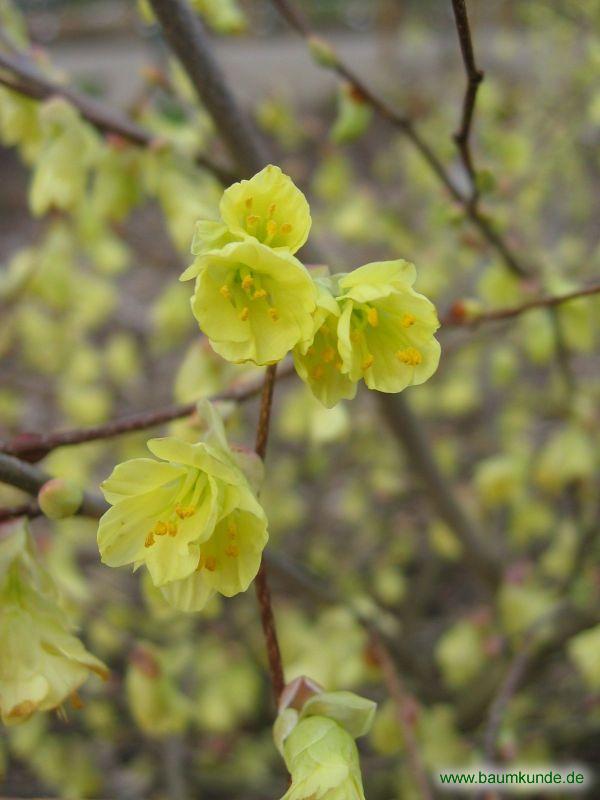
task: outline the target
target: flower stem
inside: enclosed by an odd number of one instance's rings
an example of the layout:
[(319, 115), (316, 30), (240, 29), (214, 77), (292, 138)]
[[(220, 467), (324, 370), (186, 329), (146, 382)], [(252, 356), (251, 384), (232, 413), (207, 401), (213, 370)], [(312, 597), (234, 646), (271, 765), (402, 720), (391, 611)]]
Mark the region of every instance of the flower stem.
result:
[[(263, 560), (255, 580), (255, 589), (260, 611), (261, 622), (265, 640), (273, 693), (277, 703), (285, 685), (282, 661), (272, 606), (266, 566)], [(266, 370), (263, 387), (255, 447), (255, 451), (260, 458), (264, 460), (267, 446), (274, 387), (276, 378), (277, 365), (271, 365)]]

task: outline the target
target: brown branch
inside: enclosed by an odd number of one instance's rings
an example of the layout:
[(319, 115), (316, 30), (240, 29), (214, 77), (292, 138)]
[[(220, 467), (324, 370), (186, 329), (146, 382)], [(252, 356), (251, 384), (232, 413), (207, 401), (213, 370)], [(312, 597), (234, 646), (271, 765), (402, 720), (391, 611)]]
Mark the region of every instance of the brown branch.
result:
[[(38, 461), (55, 448), (108, 438), (153, 427), (184, 417), (192, 415), (196, 411), (197, 402), (192, 402), (133, 414), (95, 426), (43, 434), (27, 433), (19, 435), (10, 441), (0, 443), (0, 453), (17, 456), (29, 461)], [(243, 402), (257, 396), (261, 391), (263, 382), (261, 376), (251, 381), (245, 381), (210, 398), (212, 402), (225, 400)], [(280, 369), (277, 378), (281, 379), (294, 374), (293, 365), (289, 362)]]
[(461, 206), (470, 222), (475, 226), (490, 245), (500, 256), (508, 269), (520, 277), (526, 277), (531, 273), (494, 227), (488, 218), (475, 208), (469, 196), (465, 195), (449, 174), (438, 156), (408, 116), (399, 113), (367, 86), (358, 75), (339, 58), (332, 46), (313, 33), (303, 17), (293, 8), (287, 0), (271, 0), (272, 4), (293, 29), (310, 44), (316, 42), (324, 43), (332, 57), (324, 65), (331, 69), (352, 86), (354, 92), (380, 116), (400, 131), (415, 147), (454, 200)]
[(415, 735), (415, 718), (418, 707), (416, 701), (408, 692), (397, 669), (394, 661), (380, 634), (371, 628), (371, 641), (376, 659), (381, 669), (384, 681), (394, 705), (397, 721), (402, 732), (407, 753), (409, 766), (414, 778), (417, 789), (422, 800), (433, 800), (433, 795), (417, 739)]
[[(12, 90), (37, 100), (44, 100), (53, 96), (63, 97), (76, 107), (82, 116), (102, 133), (116, 135), (135, 145), (149, 147), (159, 143), (159, 138), (118, 111), (96, 100), (67, 87), (49, 80), (34, 64), (23, 57), (12, 57), (0, 51), (0, 83)], [(196, 156), (196, 163), (214, 175), (222, 184), (228, 185), (239, 178), (201, 154)]]
[(10, 507), (0, 508), (0, 523), (21, 517), (34, 518), (42, 514), (41, 510), (37, 501), (29, 501), (18, 506)]
[(475, 327), (483, 323), (506, 320), (513, 318), (534, 309), (553, 308), (567, 302), (577, 299), (595, 295), (600, 293), (600, 284), (595, 284), (560, 295), (536, 298), (520, 305), (492, 311), (470, 314), (462, 301), (458, 301), (452, 305), (449, 311), (442, 319), (442, 326), (447, 327), (462, 327), (466, 326)]
[(470, 136), (478, 88), (484, 77), (483, 71), (478, 68), (476, 64), (466, 4), (466, 0), (452, 0), (452, 4), (463, 61), (467, 77), (467, 84), (464, 97), (460, 127), (454, 135), (454, 139), (458, 148), (465, 169), (471, 181), (472, 191), (470, 201), (472, 206), (476, 205), (478, 197), (477, 179), (470, 147)]

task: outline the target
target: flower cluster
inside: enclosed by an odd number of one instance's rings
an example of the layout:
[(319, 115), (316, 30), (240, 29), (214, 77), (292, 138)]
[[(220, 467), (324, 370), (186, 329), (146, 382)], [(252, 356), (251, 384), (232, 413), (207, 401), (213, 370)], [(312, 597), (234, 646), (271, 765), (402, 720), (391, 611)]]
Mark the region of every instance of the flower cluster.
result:
[(212, 417), (212, 434), (207, 441), (194, 444), (171, 437), (150, 440), (147, 446), (156, 459), (136, 458), (117, 465), (110, 476), (101, 486), (105, 498), (112, 506), (101, 518), (98, 531), (98, 544), (103, 562), (112, 567), (133, 564), (137, 567), (145, 565), (155, 586), (159, 587), (168, 603), (184, 611), (201, 610), (215, 593), (231, 596), (246, 590), (258, 571), (263, 550), (268, 538), (266, 517), (237, 461), (227, 444), (221, 421), (207, 404)]
[(58, 592), (52, 580), (39, 564), (30, 535), (23, 520), (3, 526), (0, 544), (0, 717), (5, 725), (11, 725), (24, 721), (37, 711), (45, 711), (58, 707), (70, 696), (76, 706), (80, 702), (76, 691), (92, 672), (106, 678), (109, 671), (97, 658), (88, 652), (79, 639), (70, 632), (70, 624), (58, 601)]
[(413, 265), (403, 260), (370, 263), (349, 273), (313, 278), (294, 255), (307, 239), (311, 221), (307, 201), (292, 181), (272, 164), (249, 180), (234, 184), (225, 191), (220, 204), (221, 220), (198, 221), (192, 251), (197, 257), (181, 279), (197, 279), (191, 309), (216, 352), (232, 362), (276, 363), (293, 349), (296, 370), (315, 395), (327, 408), (355, 395), (358, 381), (363, 379), (369, 388), (385, 392), (399, 392), (411, 385), (423, 383), (436, 371), (441, 348), (434, 336), (439, 324), (433, 303), (412, 288), (417, 275)]
[(323, 692), (318, 685), (306, 678), (300, 678), (288, 685), (282, 695), (279, 714), (274, 726), (274, 736), (275, 742), (284, 759), (291, 776), (291, 786), (281, 800), (365, 800), (357, 748), (354, 740), (368, 733), (371, 727), (376, 707), (375, 703), (350, 692)]

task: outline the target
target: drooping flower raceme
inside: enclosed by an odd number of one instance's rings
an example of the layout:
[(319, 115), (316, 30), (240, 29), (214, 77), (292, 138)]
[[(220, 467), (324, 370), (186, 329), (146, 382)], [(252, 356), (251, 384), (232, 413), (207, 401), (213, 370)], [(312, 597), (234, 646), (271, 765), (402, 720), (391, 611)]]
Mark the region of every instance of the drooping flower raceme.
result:
[(292, 705), (281, 710), (274, 727), (274, 736), (291, 776), (291, 786), (281, 800), (365, 800), (357, 748), (354, 739), (367, 733), (371, 726), (375, 710), (375, 704), (350, 692), (318, 692), (303, 703), (299, 710)]
[(24, 721), (37, 711), (45, 711), (58, 707), (70, 696), (77, 702), (76, 691), (92, 672), (106, 679), (108, 670), (71, 632), (69, 621), (58, 603), (58, 592), (51, 578), (39, 564), (30, 535), (23, 520), (3, 526), (3, 535), (0, 541), (0, 716), (4, 724), (11, 725)]
[(157, 459), (139, 458), (119, 464), (101, 487), (106, 499), (112, 506), (99, 521), (98, 542), (103, 562), (114, 567), (130, 564), (137, 566), (145, 564), (155, 586), (160, 587), (168, 603), (187, 611), (200, 610), (215, 592), (230, 596), (246, 590), (258, 571), (262, 552), (268, 538), (266, 518), (245, 477), (228, 448), (221, 428), (218, 434), (219, 444), (199, 443), (193, 444), (171, 437), (149, 440), (148, 447)]
[(305, 267), (286, 249), (274, 250), (254, 240), (231, 243), (219, 250), (213, 250), (198, 258), (193, 267), (198, 270), (195, 291), (192, 301), (192, 310), (203, 331), (208, 337), (214, 350), (227, 360), (234, 362), (250, 361), (260, 365), (278, 362), (299, 342), (311, 338), (313, 326), (312, 314), (315, 308), (315, 287)]
[(225, 191), (220, 203), (221, 221), (203, 220), (198, 221), (192, 249), (197, 258), (182, 276), (182, 280), (197, 278), (192, 305), (194, 315), (216, 352), (228, 360), (236, 363), (248, 361), (261, 365), (278, 362), (297, 344), (312, 336), (316, 291), (308, 271), (293, 255), (306, 242), (311, 222), (308, 204), (303, 194), (277, 166), (269, 165), (251, 179), (234, 184)]
[(416, 275), (414, 265), (402, 260), (370, 263), (349, 273), (334, 276), (327, 282), (321, 281), (322, 289), (329, 292), (328, 298), (321, 293), (319, 297), (319, 312), (314, 316), (318, 323), (313, 342), (295, 349), (295, 359), (297, 370), (316, 396), (326, 405), (331, 406), (340, 398), (353, 396), (349, 385), (363, 379), (369, 388), (385, 392), (400, 392), (408, 386), (423, 383), (436, 371), (439, 362), (440, 346), (434, 335), (440, 324), (432, 302), (412, 288)]

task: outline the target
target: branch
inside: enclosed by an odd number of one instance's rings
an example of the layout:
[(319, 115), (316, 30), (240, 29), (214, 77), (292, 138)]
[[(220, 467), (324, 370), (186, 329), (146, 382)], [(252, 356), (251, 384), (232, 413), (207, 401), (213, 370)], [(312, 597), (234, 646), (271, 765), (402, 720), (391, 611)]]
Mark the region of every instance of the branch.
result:
[[(60, 96), (66, 99), (77, 108), (81, 115), (102, 133), (114, 134), (135, 145), (149, 147), (161, 141), (150, 132), (119, 112), (98, 101), (67, 87), (51, 81), (32, 63), (23, 57), (12, 57), (0, 51), (0, 68), (10, 73), (0, 72), (0, 83), (12, 90), (37, 100), (44, 100), (53, 96)], [(203, 155), (196, 155), (196, 163), (211, 173), (225, 186), (238, 179), (230, 171), (214, 163)]]
[(200, 100), (211, 116), (241, 176), (248, 177), (263, 168), (268, 162), (268, 155), (256, 131), (245, 114), (240, 109), (213, 54), (204, 26), (187, 2), (180, 0), (149, 0), (155, 15), (162, 26), (165, 38), (187, 73)]
[[(95, 426), (41, 434), (22, 434), (7, 442), (0, 442), (0, 452), (21, 457), (28, 461), (39, 461), (55, 448), (108, 438), (153, 427), (184, 417), (192, 415), (196, 411), (197, 402), (192, 402), (133, 414)], [(241, 383), (210, 398), (211, 402), (228, 401), (244, 402), (261, 393), (263, 380), (261, 376), (253, 380)], [(293, 366), (290, 362), (279, 369), (278, 380), (294, 374)]]
[[(35, 496), (47, 481), (51, 479), (51, 476), (35, 467), (12, 456), (0, 452), (0, 482), (13, 486)], [(98, 518), (109, 508), (106, 502), (98, 496), (85, 492), (83, 501), (77, 513), (83, 515)], [(29, 515), (25, 509), (22, 515)], [(27, 508), (34, 510), (30, 503)], [(21, 505), (21, 509), (26, 508)]]
[(595, 284), (588, 287), (584, 287), (561, 295), (536, 298), (518, 306), (473, 314), (469, 313), (463, 301), (458, 301), (453, 304), (448, 312), (442, 319), (442, 326), (447, 327), (476, 327), (483, 323), (506, 320), (520, 315), (534, 309), (552, 308), (576, 299), (595, 295), (600, 293), (600, 284)]
[[(272, 686), (276, 704), (285, 686), (285, 682), (281, 655), (272, 605), (266, 565), (262, 559), (255, 581), (255, 589), (260, 611), (261, 622), (265, 639)], [(274, 389), (276, 378), (277, 364), (267, 367), (265, 375), (256, 438), (255, 452), (264, 462), (267, 446)]]
[(458, 502), (435, 460), (430, 445), (422, 428), (413, 416), (410, 406), (402, 395), (377, 393), (380, 408), (392, 432), (399, 441), (410, 458), (410, 465), (417, 473), (427, 488), (431, 502), (439, 514), (463, 545), (466, 560), (472, 567), (475, 573), (493, 588), (498, 584), (501, 576), (501, 564), (497, 555), (480, 536), (475, 527)]
[(476, 176), (469, 141), (478, 89), (484, 77), (484, 73), (476, 65), (473, 45), (465, 0), (452, 0), (452, 4), (463, 61), (467, 77), (467, 84), (463, 102), (462, 116), (460, 127), (454, 136), (464, 167), (471, 180), (472, 192), (470, 201), (474, 207), (478, 199), (478, 192)]
[(371, 640), (375, 655), (381, 669), (383, 678), (395, 708), (397, 721), (402, 732), (408, 756), (408, 762), (421, 798), (425, 800), (433, 800), (433, 796), (415, 733), (415, 714), (417, 707), (415, 699), (408, 693), (398, 672), (392, 657), (380, 634), (372, 629), (371, 634)]
[(509, 270), (520, 277), (526, 277), (531, 273), (498, 232), (494, 228), (490, 220), (475, 208), (470, 197), (465, 195), (451, 177), (438, 156), (418, 130), (410, 118), (397, 112), (364, 83), (358, 75), (340, 59), (331, 45), (313, 33), (302, 16), (295, 11), (287, 0), (271, 0), (272, 4), (293, 29), (310, 44), (323, 43), (331, 55), (331, 59), (326, 65), (352, 86), (354, 92), (380, 116), (396, 128), (411, 142), (452, 197), (463, 209), (468, 218), (500, 256)]

